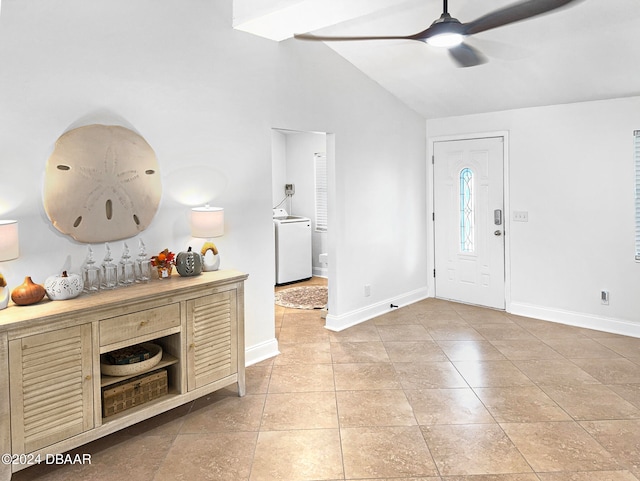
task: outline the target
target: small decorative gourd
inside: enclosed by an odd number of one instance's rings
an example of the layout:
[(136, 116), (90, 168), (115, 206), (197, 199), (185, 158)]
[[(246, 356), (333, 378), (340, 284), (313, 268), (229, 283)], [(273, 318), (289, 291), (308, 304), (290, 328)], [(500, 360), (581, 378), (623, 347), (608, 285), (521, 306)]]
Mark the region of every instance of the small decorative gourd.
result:
[(31, 277), (27, 276), (22, 284), (14, 289), (11, 294), (11, 298), (14, 303), (21, 306), (34, 304), (40, 301), (44, 298), (46, 292), (43, 286), (37, 284), (32, 281)]
[(190, 246), (187, 251), (178, 253), (176, 257), (176, 269), (180, 276), (195, 276), (201, 274), (202, 270), (202, 258), (201, 253), (193, 252)]
[(63, 300), (75, 298), (83, 291), (84, 285), (82, 278), (79, 274), (68, 274), (67, 271), (63, 271), (61, 275), (50, 276), (45, 281), (44, 286), (47, 296), (52, 300)]

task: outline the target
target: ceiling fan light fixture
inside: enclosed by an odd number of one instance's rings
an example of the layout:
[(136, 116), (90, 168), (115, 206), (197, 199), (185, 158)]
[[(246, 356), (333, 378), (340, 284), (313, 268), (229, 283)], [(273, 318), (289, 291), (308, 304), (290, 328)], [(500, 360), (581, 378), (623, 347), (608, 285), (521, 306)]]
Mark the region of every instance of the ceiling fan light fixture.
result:
[(451, 32), (447, 32), (432, 36), (426, 39), (426, 42), (430, 45), (435, 47), (448, 48), (454, 47), (459, 45), (463, 42), (464, 38), (463, 34)]

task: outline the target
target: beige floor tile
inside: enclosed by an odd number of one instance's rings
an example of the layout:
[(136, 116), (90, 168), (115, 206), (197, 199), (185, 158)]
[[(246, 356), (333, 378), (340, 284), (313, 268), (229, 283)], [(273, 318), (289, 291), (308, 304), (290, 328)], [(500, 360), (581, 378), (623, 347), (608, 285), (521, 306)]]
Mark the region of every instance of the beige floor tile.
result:
[(414, 390), (440, 388), (465, 388), (469, 386), (453, 365), (452, 362), (445, 362), (400, 363), (394, 363), (394, 367), (404, 390)]
[(400, 325), (383, 325), (377, 326), (378, 333), (383, 341), (417, 341), (424, 340), (422, 341), (432, 340), (426, 328), (420, 324), (415, 324), (411, 325), (405, 324)]
[(438, 389), (408, 390), (406, 393), (419, 425), (448, 424), (480, 424), (495, 423), (494, 419), (474, 392), (468, 388), (459, 388), (455, 389)]
[(361, 342), (368, 341), (372, 342), (381, 340), (376, 327), (371, 321), (357, 325), (343, 331), (337, 332), (332, 332), (328, 331), (331, 342)]
[(456, 326), (459, 327), (470, 327), (468, 323), (458, 314), (452, 310), (447, 310), (439, 311), (427, 311), (416, 315), (417, 320), (424, 326), (428, 328), (439, 328)]
[(447, 358), (452, 361), (475, 360), (504, 360), (505, 356), (488, 341), (442, 341), (436, 341), (440, 347), (445, 353)]
[(640, 384), (618, 384), (614, 385), (607, 385), (610, 389), (617, 393), (620, 396), (638, 408), (640, 408)]
[(471, 387), (493, 387), (524, 386), (533, 385), (532, 381), (519, 370), (511, 361), (505, 360), (500, 360), (496, 361), (457, 361), (453, 363), (456, 368)]
[(466, 425), (446, 425), (422, 426), (423, 433), (440, 473), (444, 477), (456, 475), (471, 475), (517, 473), (526, 473), (532, 471), (528, 464), (498, 424), (468, 424)]
[(325, 322), (321, 315), (320, 310), (305, 310), (287, 309), (283, 316), (283, 327), (307, 326), (308, 327), (323, 327)]
[(427, 327), (427, 330), (432, 339), (437, 341), (442, 340), (450, 340), (448, 341), (457, 340), (486, 340), (481, 334), (472, 327), (467, 325), (466, 327), (447, 326), (435, 327)]
[(346, 478), (346, 481), (444, 481), (438, 476), (433, 476), (424, 477), (420, 476), (421, 477), (408, 477), (396, 478), (398, 477), (390, 478), (363, 479), (361, 478)]
[(370, 427), (341, 429), (342, 445), (346, 479), (400, 477), (436, 476), (438, 473), (424, 439), (418, 426), (410, 427)]
[(640, 383), (640, 367), (635, 363), (627, 359), (576, 359), (571, 360), (596, 379), (604, 384), (619, 384)]
[(176, 436), (179, 432), (183, 424), (186, 417), (191, 410), (194, 403), (191, 402), (133, 425), (119, 432), (118, 434), (134, 436), (159, 435)]
[(284, 324), (280, 331), (278, 338), (280, 343), (307, 343), (330, 342), (329, 332), (322, 326), (310, 326), (302, 325), (284, 326)]
[[(174, 442), (166, 458), (153, 478), (153, 481), (215, 481), (242, 480), (248, 479), (252, 461), (252, 454), (256, 443), (257, 433), (251, 432), (196, 434), (179, 435)], [(147, 478), (130, 478), (131, 474), (123, 478), (112, 476), (103, 479), (149, 479)]]
[(542, 340), (559, 339), (578, 339), (580, 338), (584, 339), (588, 336), (584, 335), (582, 329), (572, 326), (551, 322), (534, 319), (520, 318), (514, 321), (536, 337)]
[(390, 359), (384, 345), (381, 341), (365, 341), (363, 342), (332, 342), (330, 347), (331, 351), (332, 359), (334, 363), (367, 363), (390, 362)]
[(448, 361), (447, 357), (438, 344), (434, 341), (387, 341), (383, 343), (390, 360), (394, 362), (415, 362)]
[(151, 480), (153, 475), (163, 462), (174, 441), (175, 436), (129, 436), (117, 433), (71, 451), (71, 454), (89, 455), (92, 462), (83, 464), (46, 464), (46, 457), (44, 462), (16, 473), (12, 476), (11, 481), (67, 481), (71, 480), (88, 481), (102, 481), (106, 479), (127, 479), (131, 476), (140, 480)]
[(372, 321), (376, 326), (381, 325), (392, 325), (413, 324), (417, 324), (417, 318), (416, 313), (414, 310), (403, 307), (402, 308), (396, 309), (380, 316), (375, 317)]
[(576, 420), (634, 419), (640, 417), (640, 410), (625, 400), (610, 389), (600, 384), (583, 384), (581, 385), (545, 385), (543, 388), (546, 393)]
[(401, 386), (399, 379), (391, 363), (353, 363), (349, 364), (334, 364), (335, 380), (336, 390), (340, 391), (357, 390), (399, 389)]
[(296, 392), (333, 391), (335, 387), (333, 373), (333, 366), (330, 364), (297, 364), (295, 365), (282, 365), (273, 367), (268, 392), (271, 393)]
[(540, 481), (536, 474), (530, 473), (521, 473), (517, 474), (506, 474), (484, 475), (460, 476), (449, 476), (442, 479), (445, 481)]
[(599, 471), (566, 473), (539, 473), (538, 476), (540, 481), (637, 481), (637, 478), (627, 470), (622, 470), (620, 471)]
[(259, 395), (247, 395), (243, 397), (231, 396), (218, 396), (214, 395), (206, 396), (195, 401), (192, 409), (185, 417), (180, 432), (181, 434), (192, 433), (209, 433), (225, 431), (259, 431), (265, 399), (265, 394)]
[(598, 338), (598, 342), (619, 354), (625, 357), (637, 359), (640, 358), (640, 339), (636, 338), (619, 336), (617, 337), (606, 337)]
[(534, 340), (535, 338), (532, 334), (516, 324), (512, 322), (505, 322), (501, 323), (495, 323), (477, 324), (473, 326), (484, 338), (491, 341), (496, 340)]
[(563, 360), (535, 360), (513, 361), (515, 365), (533, 381), (537, 384), (564, 384), (571, 385), (587, 383), (588, 384), (596, 384), (600, 382), (571, 361), (562, 359)]
[(452, 304), (455, 311), (464, 319), (469, 322), (484, 324), (497, 323), (512, 323), (513, 321), (509, 318), (508, 314), (503, 311), (489, 309), (477, 306), (473, 306), (461, 304)]
[(633, 471), (636, 476), (640, 473), (640, 420), (612, 420), (608, 421), (585, 421), (580, 423), (585, 430), (592, 436), (626, 468)]
[(255, 455), (249, 481), (304, 481), (335, 480), (344, 479), (340, 440), (340, 435), (338, 429), (315, 429), (313, 430), (269, 431), (260, 432), (255, 450)]
[(410, 426), (418, 424), (412, 409), (403, 390), (377, 390), (375, 391), (340, 391), (336, 393), (340, 428), (371, 426)]
[(283, 343), (279, 344), (280, 354), (274, 360), (274, 365), (297, 364), (319, 364), (332, 362), (330, 342), (320, 342), (318, 343)]
[(306, 429), (326, 429), (339, 428), (336, 403), (336, 394), (332, 392), (298, 392), (296, 393), (272, 393), (267, 396), (262, 417), (262, 423), (260, 429), (266, 431)]
[(573, 471), (594, 471), (617, 470), (622, 468), (610, 454), (599, 444), (578, 424), (573, 422), (510, 423), (500, 424), (509, 437), (536, 472)]
[(546, 344), (539, 340), (535, 339), (528, 339), (526, 340), (492, 340), (491, 343), (496, 348), (508, 359), (513, 360), (557, 359), (563, 359), (562, 355), (557, 352)]
[(273, 361), (268, 365), (256, 365), (247, 367), (245, 374), (246, 392), (248, 394), (262, 394), (267, 392), (273, 365)]
[(488, 410), (498, 422), (529, 422), (552, 421), (568, 421), (572, 418), (537, 386), (518, 387), (475, 388), (475, 393), (482, 401)]
[(562, 355), (566, 358), (573, 358), (577, 359), (582, 358), (618, 358), (621, 356), (599, 342), (592, 339), (552, 339), (546, 341), (546, 344)]

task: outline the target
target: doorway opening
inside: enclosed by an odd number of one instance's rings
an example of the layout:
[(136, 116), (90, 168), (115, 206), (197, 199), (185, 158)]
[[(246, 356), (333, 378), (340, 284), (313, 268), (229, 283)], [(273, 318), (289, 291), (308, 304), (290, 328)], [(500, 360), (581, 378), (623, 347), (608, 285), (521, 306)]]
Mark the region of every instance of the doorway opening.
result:
[(309, 219), (311, 226), (311, 247), (308, 261), (310, 265), (310, 275), (303, 274), (293, 275), (283, 287), (277, 281), (278, 257), (277, 221), (274, 220), (274, 264), (276, 271), (276, 290), (307, 284), (330, 285), (330, 236), (328, 208), (331, 201), (330, 197), (331, 187), (330, 175), (333, 157), (333, 135), (327, 133), (273, 128), (272, 133), (272, 205), (275, 213), (288, 215)]

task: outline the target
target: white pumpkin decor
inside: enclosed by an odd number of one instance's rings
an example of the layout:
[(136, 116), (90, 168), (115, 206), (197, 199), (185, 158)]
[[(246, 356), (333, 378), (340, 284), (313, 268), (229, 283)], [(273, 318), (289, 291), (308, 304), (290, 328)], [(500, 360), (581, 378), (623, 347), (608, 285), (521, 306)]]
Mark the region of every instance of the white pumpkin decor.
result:
[(84, 283), (81, 276), (78, 274), (68, 274), (67, 271), (63, 271), (61, 275), (56, 275), (48, 277), (45, 282), (44, 286), (47, 296), (52, 300), (63, 300), (75, 298), (83, 291)]

